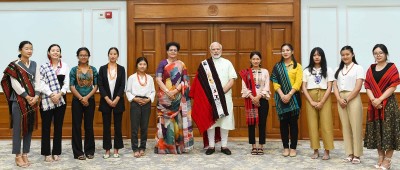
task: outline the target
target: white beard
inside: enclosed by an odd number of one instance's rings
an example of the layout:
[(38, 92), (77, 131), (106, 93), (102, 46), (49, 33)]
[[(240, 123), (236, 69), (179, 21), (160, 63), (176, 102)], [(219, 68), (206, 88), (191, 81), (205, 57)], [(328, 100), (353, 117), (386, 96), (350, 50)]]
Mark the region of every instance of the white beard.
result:
[(217, 55), (219, 56), (212, 55), (212, 58), (215, 59), (219, 59), (221, 56), (221, 54)]

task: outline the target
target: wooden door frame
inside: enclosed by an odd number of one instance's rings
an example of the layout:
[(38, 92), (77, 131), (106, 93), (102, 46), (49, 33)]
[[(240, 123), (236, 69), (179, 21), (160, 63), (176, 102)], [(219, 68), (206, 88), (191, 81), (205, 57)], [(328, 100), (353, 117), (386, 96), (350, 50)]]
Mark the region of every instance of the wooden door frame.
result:
[[(136, 24), (160, 24), (160, 29), (162, 33), (166, 31), (166, 24), (199, 23), (210, 23), (214, 24), (223, 23), (230, 23), (234, 24), (243, 23), (254, 23), (261, 24), (261, 30), (267, 29), (269, 23), (291, 23), (291, 42), (294, 48), (295, 55), (297, 60), (301, 62), (301, 47), (300, 30), (301, 26), (300, 17), (300, 0), (251, 0), (243, 2), (242, 0), (210, 0), (206, 1), (198, 0), (188, 0), (184, 1), (176, 0), (129, 0), (127, 3), (127, 47), (127, 75), (133, 74), (135, 70), (136, 48)], [(266, 42), (262, 41), (261, 47), (261, 51), (265, 56), (271, 49)], [(165, 47), (166, 36), (161, 36), (160, 45)], [(261, 38), (268, 38), (266, 31), (261, 31)], [(166, 56), (165, 51), (161, 49), (161, 56)], [(126, 100), (127, 110), (129, 110), (129, 104)], [(174, 13), (168, 12), (175, 8)], [(124, 120), (127, 124), (130, 120)], [(240, 8), (249, 9), (246, 11)], [(299, 131), (300, 137), (302, 131)], [(130, 128), (126, 131), (130, 132)], [(128, 137), (131, 137), (129, 132)]]

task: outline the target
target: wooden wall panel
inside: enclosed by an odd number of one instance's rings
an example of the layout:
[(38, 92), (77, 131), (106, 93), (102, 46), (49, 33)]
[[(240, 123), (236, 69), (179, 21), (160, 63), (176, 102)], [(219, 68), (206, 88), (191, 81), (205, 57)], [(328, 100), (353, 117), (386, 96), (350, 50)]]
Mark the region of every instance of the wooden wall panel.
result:
[(134, 18), (191, 18), (215, 16), (222, 17), (237, 17), (272, 16), (293, 16), (293, 4), (290, 2), (284, 2), (271, 4), (266, 3), (252, 4), (227, 4), (229, 3), (221, 4), (216, 3), (214, 4), (139, 4), (135, 5), (134, 14)]

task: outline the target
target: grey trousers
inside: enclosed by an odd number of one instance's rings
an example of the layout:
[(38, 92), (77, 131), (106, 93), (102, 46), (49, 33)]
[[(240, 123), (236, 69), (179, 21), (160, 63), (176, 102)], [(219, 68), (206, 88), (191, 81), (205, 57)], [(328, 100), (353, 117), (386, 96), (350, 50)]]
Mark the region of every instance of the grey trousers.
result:
[[(133, 151), (144, 150), (146, 149), (147, 135), (147, 134), (149, 119), (151, 112), (151, 101), (146, 104), (142, 106), (133, 101), (132, 100), (130, 109), (131, 129), (131, 146)], [(138, 131), (140, 127), (140, 148), (138, 145)]]
[[(17, 102), (13, 102), (12, 104), (12, 108), (13, 128), (13, 141), (12, 146), (13, 144), (12, 153), (13, 154), (21, 154), (21, 113), (18, 105)], [(23, 153), (29, 153), (30, 149), (32, 134), (32, 132), (27, 132), (29, 133), (24, 136), (23, 137)]]

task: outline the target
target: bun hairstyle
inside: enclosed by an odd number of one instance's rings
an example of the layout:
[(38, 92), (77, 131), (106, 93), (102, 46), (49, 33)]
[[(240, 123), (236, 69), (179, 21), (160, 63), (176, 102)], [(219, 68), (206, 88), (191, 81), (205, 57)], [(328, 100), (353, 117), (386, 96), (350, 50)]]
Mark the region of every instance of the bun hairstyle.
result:
[[(284, 46), (290, 47), (289, 48), (292, 52), (294, 49), (292, 45), (288, 43), (284, 43), (281, 47), (281, 51)], [(296, 68), (297, 66), (297, 62), (293, 54), (291, 55), (291, 59), (293, 62), (293, 68)], [(281, 56), (281, 58), (280, 62), (283, 62), (284, 60), (283, 56)]]
[(110, 54), (111, 50), (115, 50), (118, 56), (119, 56), (119, 51), (116, 47), (112, 47), (108, 50), (108, 54)]
[(146, 57), (140, 56), (142, 57), (137, 58), (136, 63), (136, 68), (138, 68), (138, 64), (142, 61), (145, 61), (146, 65), (148, 65), (148, 62)]
[[(252, 51), (250, 54), (250, 59), (254, 58), (252, 57), (256, 55), (260, 58), (261, 61), (262, 58), (261, 53), (258, 51)], [(250, 63), (251, 67), (253, 67), (252, 63)]]
[[(49, 54), (52, 47), (53, 48), (55, 46), (57, 46), (60, 50), (60, 58), (62, 58), (61, 51), (61, 47), (57, 44), (54, 44), (50, 45), (47, 51)], [(51, 57), (48, 53), (47, 56), (50, 61), (51, 59)]]
[[(19, 47), (19, 51), (22, 51), (22, 48), (27, 44), (33, 45), (32, 44), (30, 41), (22, 41), (21, 43), (20, 41)], [(21, 58), (21, 54), (20, 55), (19, 53), (18, 58)]]

